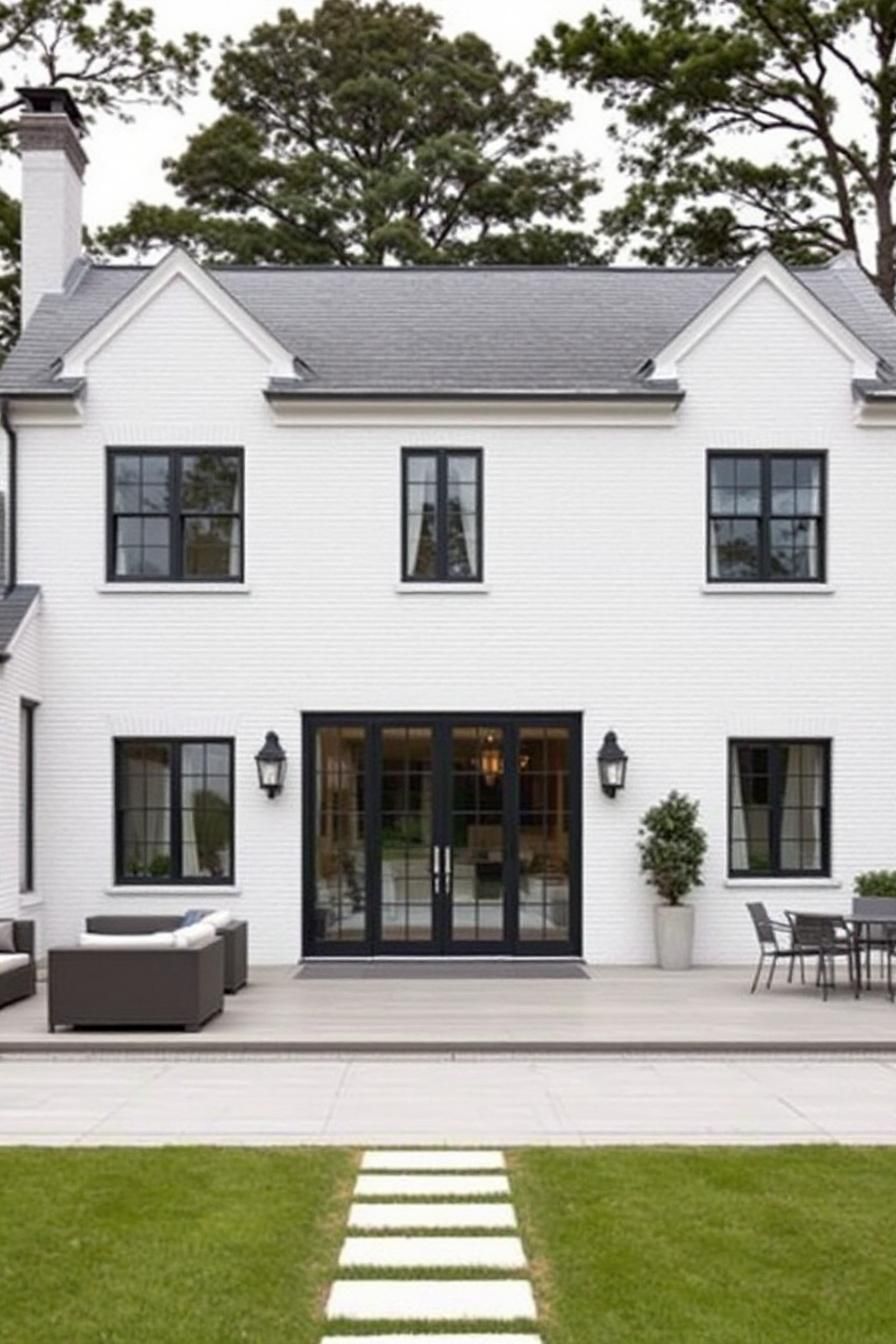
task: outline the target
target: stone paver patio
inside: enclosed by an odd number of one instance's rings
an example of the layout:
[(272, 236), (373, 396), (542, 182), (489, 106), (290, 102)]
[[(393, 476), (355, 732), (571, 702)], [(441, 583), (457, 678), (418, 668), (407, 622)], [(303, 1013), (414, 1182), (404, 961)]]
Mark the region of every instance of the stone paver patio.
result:
[(530, 967), (520, 978), (462, 966), (397, 967), (392, 974), (360, 965), (331, 976), (297, 975), (294, 967), (252, 968), (249, 987), (226, 1000), (224, 1012), (197, 1034), (143, 1031), (46, 1032), (46, 986), (34, 997), (0, 1011), (0, 1051), (134, 1049), (199, 1052), (290, 1051), (335, 1053), (392, 1050), (508, 1052), (639, 1049), (827, 1048), (896, 1050), (896, 1010), (880, 987), (856, 1001), (844, 984), (824, 1003), (812, 986), (787, 985), (783, 972), (771, 991), (749, 995), (750, 967), (700, 969), (677, 974), (644, 967), (569, 968), (569, 975)]

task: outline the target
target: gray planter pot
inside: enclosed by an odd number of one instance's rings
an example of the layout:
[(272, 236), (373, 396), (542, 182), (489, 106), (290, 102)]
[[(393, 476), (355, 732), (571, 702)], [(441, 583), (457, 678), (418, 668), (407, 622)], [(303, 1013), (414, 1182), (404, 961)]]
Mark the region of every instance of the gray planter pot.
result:
[(661, 904), (654, 908), (654, 918), (658, 965), (664, 970), (688, 970), (692, 964), (694, 929), (694, 906), (685, 904), (673, 905)]

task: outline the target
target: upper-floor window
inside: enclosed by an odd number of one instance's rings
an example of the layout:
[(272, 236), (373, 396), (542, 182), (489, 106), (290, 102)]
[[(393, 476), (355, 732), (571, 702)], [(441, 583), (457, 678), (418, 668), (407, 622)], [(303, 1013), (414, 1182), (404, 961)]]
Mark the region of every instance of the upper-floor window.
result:
[(403, 489), (402, 577), (405, 581), (474, 582), (482, 579), (482, 454), (480, 449), (408, 449), (402, 455)]
[(734, 740), (729, 743), (729, 874), (733, 876), (755, 876), (792, 877), (829, 875), (829, 852), (830, 744), (826, 740)]
[(115, 581), (239, 581), (242, 577), (243, 451), (234, 449), (111, 450), (109, 454), (108, 579)]
[(116, 878), (119, 883), (227, 883), (233, 881), (233, 742), (229, 739), (119, 739), (116, 743)]
[(708, 580), (730, 582), (791, 582), (824, 581), (825, 507), (824, 462), (823, 454), (763, 452), (759, 453), (711, 452), (708, 459)]

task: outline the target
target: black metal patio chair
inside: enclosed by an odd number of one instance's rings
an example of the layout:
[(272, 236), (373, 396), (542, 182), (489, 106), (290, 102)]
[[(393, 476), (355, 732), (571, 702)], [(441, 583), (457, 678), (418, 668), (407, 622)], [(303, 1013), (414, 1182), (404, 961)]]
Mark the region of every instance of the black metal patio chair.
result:
[(771, 961), (765, 989), (771, 988), (778, 961), (785, 960), (789, 962), (788, 983), (792, 982), (795, 962), (799, 958), (802, 983), (805, 983), (805, 971), (802, 952), (795, 946), (790, 924), (772, 920), (763, 902), (749, 902), (747, 906), (759, 942), (760, 956), (750, 990), (751, 995), (756, 991), (766, 959)]
[(828, 991), (837, 987), (835, 971), (837, 958), (846, 958), (849, 981), (853, 982), (854, 937), (843, 916), (785, 911), (785, 915), (792, 929), (793, 944), (798, 955), (815, 958), (817, 962), (816, 987), (821, 987), (823, 1000), (827, 1001)]
[(894, 980), (894, 961), (896, 961), (896, 926), (890, 925), (887, 928), (886, 964), (887, 986), (889, 998), (891, 1003), (896, 999), (896, 980)]

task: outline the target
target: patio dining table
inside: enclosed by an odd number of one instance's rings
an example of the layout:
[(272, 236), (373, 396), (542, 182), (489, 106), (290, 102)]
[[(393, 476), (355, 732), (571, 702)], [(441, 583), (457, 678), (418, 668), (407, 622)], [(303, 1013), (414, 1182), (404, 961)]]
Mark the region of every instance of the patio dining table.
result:
[(869, 945), (871, 928), (883, 929), (886, 942), (896, 944), (896, 919), (883, 917), (879, 915), (859, 916), (828, 911), (824, 912), (799, 912), (815, 919), (836, 920), (845, 925), (850, 935), (851, 944), (850, 949), (853, 972), (854, 997), (859, 998), (863, 989), (862, 972), (862, 957)]

